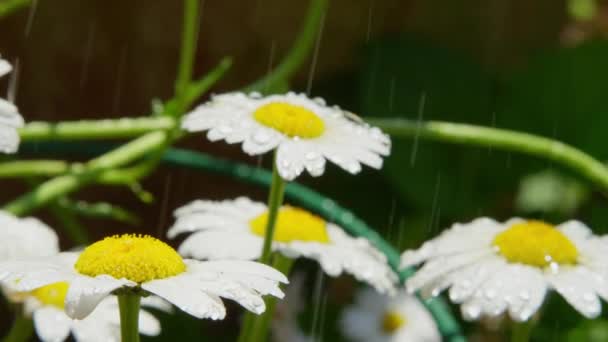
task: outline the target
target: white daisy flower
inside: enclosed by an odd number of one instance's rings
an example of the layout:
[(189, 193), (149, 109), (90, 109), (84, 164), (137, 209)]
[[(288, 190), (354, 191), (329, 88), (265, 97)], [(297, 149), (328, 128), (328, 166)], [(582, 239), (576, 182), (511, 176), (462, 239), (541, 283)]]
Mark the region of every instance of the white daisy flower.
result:
[[(343, 229), (316, 216), (302, 209), (289, 206), (284, 206), (280, 208), (276, 223), (272, 250), (277, 251), (289, 258), (304, 257), (318, 261), (326, 274), (336, 277), (344, 272), (354, 275), (357, 279), (373, 286), (380, 292), (392, 292), (398, 277), (390, 268), (384, 255), (363, 238), (355, 238), (345, 233)], [(185, 239), (178, 249), (181, 254), (199, 259), (234, 259), (251, 260), (258, 259), (261, 255), (268, 215), (267, 205), (243, 197), (218, 202), (198, 200), (175, 210), (177, 221), (167, 234), (171, 239), (182, 232), (195, 232)]]
[(184, 311), (198, 318), (221, 319), (225, 317), (226, 311), (220, 297), (231, 299), (253, 312), (258, 314), (266, 310), (262, 295), (271, 295), (282, 298), (283, 294), (279, 288), (279, 283), (287, 283), (287, 279), (283, 274), (268, 266), (250, 261), (223, 261), (203, 262), (181, 258), (176, 251), (161, 241), (149, 236), (124, 235), (108, 237), (89, 246), (81, 253), (66, 252), (50, 257), (0, 263), (0, 281), (11, 284), (19, 291), (26, 292), (57, 282), (67, 282), (69, 286), (65, 300), (65, 309), (68, 316), (75, 319), (82, 319), (88, 316), (102, 300), (115, 291), (131, 288), (135, 291), (143, 291), (163, 298)]
[[(69, 285), (63, 281), (41, 287), (27, 293), (22, 293), (22, 298), (26, 314), (33, 319), (36, 334), (44, 342), (55, 342), (67, 340), (71, 332), (76, 341), (83, 341), (92, 342), (96, 341), (103, 342), (120, 341), (120, 317), (117, 299), (113, 296), (106, 297), (99, 303), (92, 313), (82, 320), (74, 320), (67, 316), (64, 310), (64, 304)], [(140, 310), (139, 317), (139, 333), (149, 336), (155, 336), (160, 334), (161, 329), (159, 321), (151, 314), (144, 310)], [(171, 309), (159, 302), (160, 298), (151, 296), (142, 300), (142, 306), (150, 306), (165, 311)]]
[(386, 297), (369, 288), (358, 291), (353, 305), (345, 309), (340, 320), (341, 329), (344, 335), (353, 341), (370, 342), (399, 342), (403, 341), (420, 342), (441, 342), (441, 336), (433, 318), (423, 305), (413, 296), (401, 291), (394, 297)]
[(53, 255), (59, 253), (59, 247), (57, 235), (52, 228), (35, 218), (30, 217), (26, 218), (19, 218), (5, 211), (0, 211), (0, 261), (19, 258), (34, 257), (40, 257)]
[(243, 150), (250, 155), (259, 155), (277, 149), (276, 160), (277, 171), (284, 180), (293, 180), (306, 169), (313, 176), (320, 176), (324, 173), (326, 159), (355, 175), (361, 170), (361, 163), (380, 170), (383, 162), (382, 157), (390, 154), (390, 138), (379, 130), (364, 123), (353, 114), (336, 107), (328, 107), (321, 98), (310, 99), (303, 94), (291, 93), (262, 97), (258, 94), (231, 93), (214, 96), (211, 101), (200, 106), (185, 116), (182, 123), (182, 128), (189, 132), (208, 131), (207, 136), (210, 141), (224, 140), (228, 143), (242, 143)]
[(608, 237), (600, 237), (593, 235), (590, 229), (579, 221), (569, 221), (557, 226), (537, 221), (527, 221), (517, 218), (501, 223), (488, 218), (479, 218), (467, 224), (456, 224), (434, 239), (427, 242), (418, 250), (405, 252), (402, 256), (402, 267), (425, 263), (405, 284), (410, 291), (422, 290), (424, 295), (436, 295), (443, 290), (449, 288), (449, 297), (454, 303), (462, 304), (461, 310), (465, 319), (473, 320), (483, 316), (497, 316), (507, 311), (514, 321), (527, 321), (541, 306), (548, 289), (554, 289), (582, 314), (589, 318), (597, 317), (601, 311), (601, 303), (599, 297), (608, 300)]
[[(21, 115), (20, 115), (16, 106), (10, 102), (0, 98), (0, 152), (7, 153), (13, 153), (17, 151), (20, 139), (17, 129), (24, 125), (24, 121)], [(0, 58), (0, 77), (1, 77), (7, 74), (12, 70), (12, 66), (7, 61)]]

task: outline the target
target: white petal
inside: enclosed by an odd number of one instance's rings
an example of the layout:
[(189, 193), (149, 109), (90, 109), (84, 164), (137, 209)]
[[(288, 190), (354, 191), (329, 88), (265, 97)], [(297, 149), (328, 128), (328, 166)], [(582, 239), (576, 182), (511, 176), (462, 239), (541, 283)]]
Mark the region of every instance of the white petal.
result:
[(191, 269), (197, 273), (201, 272), (218, 273), (223, 276), (232, 275), (236, 278), (240, 277), (242, 275), (249, 275), (276, 281), (282, 283), (288, 283), (288, 280), (284, 274), (271, 267), (261, 263), (250, 261), (212, 261), (200, 262), (192, 260), (187, 261), (189, 270)]
[(152, 308), (168, 313), (172, 313), (173, 309), (170, 303), (163, 299), (159, 297), (150, 295), (152, 296), (148, 296), (141, 299), (141, 306), (144, 307)]
[(260, 237), (254, 235), (247, 232), (217, 231), (202, 231), (194, 234), (185, 239), (183, 243), (179, 246), (178, 250), (181, 255), (198, 259), (240, 259), (251, 260), (259, 258), (262, 249), (263, 241)]
[(0, 77), (1, 77), (12, 71), (12, 67), (10, 63), (9, 62), (5, 60), (0, 58)]
[(76, 278), (71, 281), (66, 297), (65, 304), (66, 313), (72, 318), (77, 319), (83, 319), (92, 312), (99, 303), (113, 291), (124, 286), (129, 287), (138, 285), (131, 281), (124, 279), (116, 279), (108, 275), (101, 275), (94, 278), (85, 276), (81, 276)]
[(297, 141), (289, 141), (285, 142), (278, 147), (276, 159), (276, 164), (277, 170), (280, 176), (287, 181), (291, 181), (301, 174), (305, 169), (303, 160), (304, 156)]
[(268, 152), (274, 149), (282, 143), (286, 139), (283, 135), (273, 130), (269, 129), (265, 127), (256, 127), (250, 134), (243, 142), (243, 151), (252, 156), (263, 154)]
[(486, 257), (494, 253), (489, 249), (482, 249), (447, 257), (437, 257), (428, 262), (411, 277), (407, 281), (406, 283), (408, 291), (412, 292), (416, 291), (432, 282), (438, 278), (448, 274), (448, 273), (481, 261)]
[(563, 296), (566, 301), (587, 318), (594, 318), (600, 315), (601, 309), (601, 303), (592, 286), (590, 280), (585, 272), (576, 267), (563, 267), (556, 273), (547, 275), (547, 279), (554, 289)]
[(160, 334), (161, 330), (161, 326), (159, 321), (153, 315), (148, 312), (144, 310), (140, 310), (139, 317), (139, 332), (144, 335), (149, 336), (156, 336)]
[(214, 295), (204, 292), (191, 281), (190, 277), (177, 275), (179, 276), (147, 282), (142, 284), (142, 288), (169, 301), (180, 309), (189, 314), (198, 318), (207, 318), (215, 320), (223, 319), (226, 313), (225, 308), (220, 298)]
[(446, 256), (488, 247), (491, 243), (497, 233), (505, 228), (505, 225), (488, 218), (480, 218), (468, 223), (463, 224), (457, 223), (448, 229), (444, 231), (437, 237), (429, 241), (425, 242), (421, 248), (417, 250), (404, 252), (401, 257), (401, 267), (413, 266), (433, 257)]
[(67, 339), (70, 333), (71, 321), (64, 312), (59, 310), (54, 307), (47, 306), (38, 309), (34, 311), (33, 316), (34, 325), (36, 333), (41, 340), (45, 342), (61, 342)]
[(506, 264), (504, 260), (499, 258), (489, 258), (488, 260), (484, 260), (459, 270), (452, 272), (448, 277), (452, 280), (452, 285), (449, 291), (450, 300), (456, 303), (461, 303), (467, 299), (477, 290), (479, 286), (496, 272), (496, 270), (502, 269)]

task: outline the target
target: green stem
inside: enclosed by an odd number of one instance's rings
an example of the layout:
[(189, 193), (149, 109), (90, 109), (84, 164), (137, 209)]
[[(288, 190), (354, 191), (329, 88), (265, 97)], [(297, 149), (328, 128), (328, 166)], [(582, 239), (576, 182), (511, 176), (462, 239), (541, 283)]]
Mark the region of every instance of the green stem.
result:
[(183, 25), (180, 58), (175, 88), (175, 92), (177, 99), (185, 93), (186, 89), (192, 78), (196, 50), (199, 25), (199, 0), (184, 0)]
[(304, 62), (313, 48), (320, 25), (328, 6), (328, 0), (312, 0), (306, 15), (304, 24), (297, 39), (294, 43), (291, 49), (279, 65), (273, 71), (244, 89), (246, 91), (260, 91), (263, 93), (273, 92), (276, 88), (285, 84), (296, 72)]
[(14, 321), (10, 330), (7, 335), (3, 338), (2, 342), (25, 342), (30, 340), (33, 333), (34, 332), (32, 320), (24, 316), (21, 312), (23, 310), (18, 310)]
[(176, 125), (176, 121), (172, 118), (159, 116), (159, 117), (126, 118), (116, 119), (87, 120), (60, 122), (61, 123), (31, 122), (18, 130), (22, 141), (66, 140), (74, 140), (78, 139), (82, 140), (127, 138), (137, 136), (148, 133), (152, 131), (173, 129)]
[(22, 178), (42, 176), (50, 176), (62, 174), (68, 171), (70, 167), (69, 164), (64, 161), (56, 160), (18, 160), (16, 161), (11, 161), (0, 163), (0, 178)]
[(29, 6), (32, 1), (33, 0), (6, 0), (0, 3), (0, 18), (10, 14), (15, 11), (25, 7)]
[(117, 295), (120, 313), (121, 337), (121, 342), (139, 342), (139, 330), (138, 326), (139, 320), (140, 296), (133, 293), (126, 292)]
[(154, 151), (164, 145), (168, 136), (166, 132), (160, 131), (147, 134), (101, 156), (94, 159), (83, 165), (81, 170), (75, 170), (68, 174), (51, 179), (43, 183), (30, 193), (25, 194), (4, 206), (4, 209), (16, 215), (23, 215), (66, 194), (76, 190), (81, 186), (90, 182), (103, 170), (122, 166), (149, 153)]
[(512, 322), (511, 342), (528, 342), (530, 338), (531, 332), (534, 324), (530, 320), (526, 322)]
[[(274, 297), (269, 297), (265, 298), (266, 308), (265, 312), (259, 315), (256, 315), (250, 312), (247, 312), (245, 318), (243, 328), (239, 337), (239, 342), (247, 342), (266, 341), (271, 322), (274, 315), (275, 307), (278, 300)], [(288, 277), (295, 260), (285, 257), (278, 253), (273, 253), (273, 259), (272, 266), (283, 273)]]
[(268, 203), (268, 219), (266, 224), (264, 241), (260, 261), (265, 264), (269, 264), (272, 250), (271, 249), (274, 236), (276, 219), (277, 219), (281, 205), (282, 205), (286, 183), (278, 173), (276, 165), (276, 151), (275, 153), (275, 157), (273, 161), (273, 167), (272, 180), (269, 192)]
[(608, 168), (602, 163), (580, 150), (557, 140), (526, 133), (502, 129), (465, 124), (433, 121), (425, 122), (419, 122), (402, 119), (385, 119), (365, 118), (369, 123), (378, 127), (394, 137), (417, 137), (425, 139), (468, 145), (489, 147), (522, 153), (554, 161), (572, 169), (601, 187), (608, 194)]

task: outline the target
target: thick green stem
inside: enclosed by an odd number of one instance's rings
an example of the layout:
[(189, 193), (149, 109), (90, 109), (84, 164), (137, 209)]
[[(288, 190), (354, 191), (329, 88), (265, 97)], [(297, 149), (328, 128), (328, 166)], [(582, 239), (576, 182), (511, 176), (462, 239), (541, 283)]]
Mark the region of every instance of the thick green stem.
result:
[(117, 119), (87, 120), (61, 122), (57, 123), (37, 122), (31, 122), (18, 130), (20, 136), (22, 141), (68, 140), (76, 140), (112, 139), (133, 137), (148, 133), (152, 131), (173, 129), (176, 125), (176, 121), (169, 117), (159, 116), (157, 117), (125, 118)]
[(139, 321), (140, 296), (133, 293), (126, 292), (117, 295), (119, 305), (120, 315), (121, 337), (121, 342), (139, 342), (139, 329), (138, 325)]
[(31, 340), (33, 332), (33, 324), (32, 320), (24, 316), (21, 312), (23, 310), (19, 310), (13, 322), (12, 326), (7, 335), (3, 338), (2, 342), (25, 342)]
[(394, 137), (412, 137), (475, 146), (484, 146), (527, 154), (554, 161), (574, 170), (600, 186), (608, 194), (608, 168), (602, 163), (580, 150), (557, 140), (526, 133), (501, 129), (465, 124), (432, 121), (426, 122), (420, 122), (401, 119), (387, 119), (365, 118), (369, 123), (378, 127)]
[(286, 183), (278, 173), (276, 162), (276, 151), (275, 153), (275, 157), (273, 161), (273, 168), (272, 179), (268, 201), (268, 219), (266, 224), (264, 241), (260, 261), (265, 264), (269, 264), (271, 260), (270, 261), (272, 243), (274, 238), (275, 226), (279, 211), (283, 201)]
[(23, 215), (32, 210), (37, 208), (66, 194), (76, 190), (81, 186), (93, 180), (100, 172), (110, 168), (120, 167), (130, 162), (156, 150), (164, 145), (168, 135), (165, 131), (159, 131), (147, 134), (101, 156), (90, 161), (82, 166), (82, 170), (75, 170), (68, 174), (51, 179), (43, 183), (30, 193), (25, 194), (6, 205), (4, 209), (16, 215)]
[(199, 25), (199, 0), (184, 0), (183, 24), (180, 60), (178, 68), (178, 73), (175, 86), (175, 93), (177, 98), (181, 97), (192, 79), (194, 63), (196, 52), (197, 40)]
[[(265, 300), (266, 308), (265, 312), (259, 315), (256, 315), (250, 312), (246, 313), (242, 330), (238, 342), (247, 342), (266, 341), (271, 322), (274, 315), (275, 307), (278, 300), (274, 297), (268, 297)], [(278, 253), (273, 253), (273, 259), (272, 266), (283, 273), (288, 276), (295, 261)]]
[(273, 92), (277, 87), (281, 87), (288, 82), (291, 77), (296, 73), (309, 55), (314, 46), (321, 22), (328, 6), (328, 0), (311, 0), (305, 19), (305, 21), (297, 39), (289, 52), (278, 66), (272, 72), (243, 89), (246, 91), (259, 91), (263, 93)]

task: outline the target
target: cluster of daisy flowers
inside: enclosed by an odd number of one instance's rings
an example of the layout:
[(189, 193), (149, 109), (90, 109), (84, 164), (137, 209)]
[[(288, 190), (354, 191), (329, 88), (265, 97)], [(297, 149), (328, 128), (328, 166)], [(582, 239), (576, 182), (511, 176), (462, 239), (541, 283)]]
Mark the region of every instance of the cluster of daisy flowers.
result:
[[(254, 261), (262, 258), (268, 245), (270, 253), (292, 260), (303, 258), (316, 262), (325, 274), (333, 278), (347, 273), (367, 286), (356, 295), (353, 305), (343, 311), (340, 323), (345, 336), (354, 341), (441, 341), (441, 336), (433, 317), (414, 293), (429, 298), (448, 289), (450, 301), (461, 305), (463, 318), (470, 320), (507, 314), (515, 321), (527, 321), (539, 310), (548, 291), (553, 289), (585, 317), (594, 318), (602, 312), (600, 298), (608, 300), (608, 263), (603, 257), (608, 251), (608, 238), (595, 236), (584, 224), (573, 220), (555, 227), (544, 222), (513, 219), (502, 224), (486, 217), (467, 224), (456, 224), (417, 250), (403, 252), (400, 267), (421, 266), (400, 289), (398, 276), (388, 263), (386, 256), (366, 239), (348, 234), (345, 229), (304, 209), (286, 204), (274, 207), (243, 197), (220, 201), (197, 199), (175, 210), (175, 223), (168, 229), (167, 238), (186, 237), (176, 250), (161, 240), (149, 236), (128, 234), (107, 237), (78, 251), (60, 251), (57, 237), (52, 229), (35, 218), (18, 218), (0, 211), (0, 239), (11, 242), (0, 245), (0, 285), (8, 301), (21, 307), (25, 316), (33, 320), (36, 333), (42, 341), (62, 341), (72, 336), (79, 341), (113, 341), (120, 340), (123, 306), (127, 297), (136, 298), (144, 306), (137, 312), (139, 333), (152, 336), (160, 334), (160, 323), (146, 308), (172, 313), (172, 305), (196, 318), (218, 320), (228, 315), (222, 299), (232, 300), (254, 314), (263, 314), (268, 306), (264, 297), (284, 298), (281, 286), (289, 282), (287, 276), (273, 267)], [(323, 175), (328, 161), (355, 175), (366, 165), (379, 170), (391, 147), (390, 138), (377, 128), (367, 125), (354, 115), (337, 107), (328, 107), (323, 100), (292, 93), (264, 97), (258, 94), (230, 93), (216, 96), (183, 117), (182, 128), (190, 132), (206, 131), (208, 140), (242, 144), (243, 151), (250, 155), (275, 154), (273, 169), (282, 181), (293, 181), (305, 171), (315, 177)], [(0, 99), (0, 150), (6, 153), (15, 152), (19, 142), (17, 130), (24, 123), (15, 106)], [(288, 315), (291, 321), (275, 324), (276, 336), (292, 336), (292, 340), (310, 341), (303, 333), (285, 332), (285, 327), (297, 327), (293, 313)], [(0, 59), (0, 77), (11, 70), (10, 64)]]

